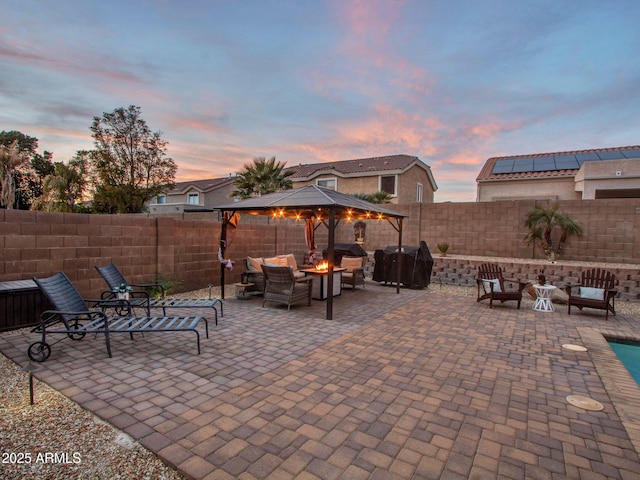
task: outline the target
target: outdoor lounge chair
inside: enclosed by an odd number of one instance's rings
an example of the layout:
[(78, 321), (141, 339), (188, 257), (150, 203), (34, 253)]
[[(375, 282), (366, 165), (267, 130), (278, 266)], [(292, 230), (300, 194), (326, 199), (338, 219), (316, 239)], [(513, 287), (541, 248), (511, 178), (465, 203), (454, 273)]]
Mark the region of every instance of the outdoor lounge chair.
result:
[[(478, 290), (477, 303), (488, 298), (489, 300), (489, 307), (492, 308), (494, 300), (502, 302), (509, 301), (517, 301), (517, 309), (520, 309), (522, 297), (522, 292), (526, 285), (526, 282), (512, 279), (507, 279), (503, 277), (503, 270), (498, 264), (483, 264), (478, 267), (477, 278), (477, 284)], [(518, 283), (518, 291), (513, 290), (507, 291), (505, 288), (505, 282)]]
[(580, 283), (566, 283), (565, 290), (568, 296), (568, 314), (571, 315), (571, 305), (577, 306), (581, 311), (583, 307), (606, 310), (605, 319), (607, 321), (609, 312), (616, 316), (615, 307), (615, 297), (618, 291), (615, 288), (616, 279), (614, 274), (608, 271), (597, 268), (582, 272)]
[(368, 257), (349, 257), (346, 256), (342, 257), (340, 266), (347, 269), (341, 275), (342, 286), (349, 285), (353, 290), (359, 285), (365, 286), (364, 264), (367, 258)]
[[(110, 339), (110, 333), (128, 333), (133, 340), (133, 333), (192, 331), (196, 334), (198, 351), (200, 354), (200, 334), (196, 328), (202, 320), (205, 325), (206, 336), (208, 339), (208, 324), (206, 318), (200, 316), (186, 317), (139, 317), (124, 315), (109, 318), (103, 309), (119, 306), (123, 312), (128, 301), (115, 299), (94, 301), (83, 299), (78, 290), (64, 273), (61, 272), (51, 277), (42, 279), (33, 279), (48, 299), (54, 306), (55, 310), (44, 311), (40, 317), (40, 325), (33, 329), (31, 333), (42, 333), (41, 340), (30, 345), (27, 352), (30, 359), (41, 363), (50, 356), (51, 346), (46, 342), (48, 334), (61, 334), (73, 340), (81, 340), (87, 333), (104, 334), (108, 356), (112, 358)], [(94, 308), (88, 308), (92, 302)]]
[(273, 302), (285, 304), (288, 311), (291, 305), (305, 300), (310, 307), (311, 303), (312, 283), (312, 277), (295, 278), (291, 268), (287, 266), (275, 266), (261, 265), (265, 282), (265, 286), (263, 298), (263, 308), (266, 302)]
[[(215, 315), (215, 324), (218, 325), (218, 320), (217, 305), (219, 305), (222, 318), (223, 316), (223, 305), (220, 299), (215, 298), (211, 299), (167, 298), (166, 299), (164, 287), (160, 284), (156, 283), (140, 284), (129, 284), (115, 265), (113, 263), (104, 267), (95, 267), (98, 272), (108, 285), (109, 290), (102, 293), (102, 299), (112, 299), (117, 298), (117, 291), (120, 285), (124, 284), (133, 289), (129, 291), (129, 301), (130, 305), (133, 309), (140, 308), (144, 308), (148, 317), (152, 308), (162, 308), (165, 316), (167, 308), (213, 308)], [(151, 297), (146, 289), (154, 290), (160, 294), (160, 297)]]

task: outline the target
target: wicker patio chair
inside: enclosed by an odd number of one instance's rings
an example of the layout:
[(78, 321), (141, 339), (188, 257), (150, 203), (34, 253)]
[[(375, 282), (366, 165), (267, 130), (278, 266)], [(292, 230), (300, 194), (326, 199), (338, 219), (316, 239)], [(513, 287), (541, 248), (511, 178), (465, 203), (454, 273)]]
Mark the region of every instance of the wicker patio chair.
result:
[(263, 298), (263, 308), (266, 302), (272, 302), (286, 304), (289, 311), (291, 304), (299, 303), (306, 300), (308, 306), (311, 306), (312, 281), (311, 277), (300, 278), (296, 279), (291, 268), (287, 266), (276, 266), (262, 265), (262, 269), (265, 282), (265, 286)]
[(345, 257), (347, 256), (341, 258), (341, 267), (346, 268), (346, 270), (342, 273), (341, 278), (342, 285), (349, 285), (353, 290), (359, 285), (365, 286), (364, 264), (367, 258), (365, 257)]

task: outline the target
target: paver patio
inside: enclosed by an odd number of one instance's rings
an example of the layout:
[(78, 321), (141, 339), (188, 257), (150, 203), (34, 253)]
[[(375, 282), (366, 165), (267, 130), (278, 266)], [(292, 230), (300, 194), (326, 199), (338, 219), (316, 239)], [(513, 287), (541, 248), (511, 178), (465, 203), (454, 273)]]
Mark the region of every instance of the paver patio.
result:
[[(536, 478), (555, 479), (639, 478), (640, 466), (640, 390), (603, 341), (601, 330), (640, 339), (639, 319), (619, 315), (605, 322), (603, 311), (587, 310), (567, 316), (564, 305), (552, 313), (535, 312), (525, 304), (520, 311), (509, 303), (489, 309), (486, 303), (477, 304), (474, 298), (435, 293), (437, 286), (422, 291), (402, 290), (399, 296), (394, 289), (368, 282), (365, 290), (346, 291), (334, 302), (334, 320), (325, 320), (325, 302), (313, 301), (312, 306), (260, 308), (262, 301), (227, 299), (218, 327), (210, 323), (210, 339), (202, 338), (202, 355), (197, 355), (193, 336), (187, 333), (147, 335), (132, 342), (123, 335), (112, 338), (113, 359), (107, 358), (102, 337), (53, 345), (51, 356), (34, 375), (136, 439), (186, 476), (198, 479), (239, 478), (506, 479)], [(26, 347), (40, 337), (19, 332), (0, 335), (0, 351), (21, 365), (27, 364)], [(567, 404), (566, 395), (585, 395), (605, 404), (603, 411), (588, 411)], [(561, 347), (564, 343), (586, 345), (589, 352), (574, 352)]]

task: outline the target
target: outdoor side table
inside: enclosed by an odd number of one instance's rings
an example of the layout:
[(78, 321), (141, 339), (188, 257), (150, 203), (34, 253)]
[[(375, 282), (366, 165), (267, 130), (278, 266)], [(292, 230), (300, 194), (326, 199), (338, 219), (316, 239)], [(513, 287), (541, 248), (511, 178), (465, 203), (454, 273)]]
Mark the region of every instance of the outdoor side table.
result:
[(249, 287), (251, 287), (255, 286), (255, 283), (235, 283), (234, 285), (236, 289), (236, 297), (241, 300), (246, 300), (251, 298), (251, 294), (247, 291)]
[(551, 296), (557, 287), (553, 285), (544, 285), (534, 284), (533, 286), (536, 292), (537, 297), (534, 304), (533, 309), (534, 310), (542, 312), (551, 312), (555, 311), (554, 305), (551, 300)]

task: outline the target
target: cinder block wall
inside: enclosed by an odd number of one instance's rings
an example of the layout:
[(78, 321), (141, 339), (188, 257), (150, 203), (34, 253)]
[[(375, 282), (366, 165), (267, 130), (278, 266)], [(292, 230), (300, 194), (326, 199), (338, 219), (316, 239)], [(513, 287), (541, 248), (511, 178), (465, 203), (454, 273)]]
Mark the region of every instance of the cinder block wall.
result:
[[(114, 262), (130, 282), (146, 282), (158, 279), (181, 281), (180, 290), (203, 288), (210, 284), (218, 285), (220, 281), (220, 266), (217, 259), (220, 225), (216, 214), (183, 214), (171, 216), (127, 215), (92, 215), (0, 210), (0, 282), (48, 276), (64, 270), (87, 298), (98, 295), (105, 285), (93, 267)], [(418, 245), (421, 239), (426, 241), (434, 257), (438, 257), (437, 243), (450, 242), (450, 255), (542, 259), (543, 255), (525, 244), (524, 216), (537, 204), (533, 201), (506, 201), (500, 202), (393, 205), (392, 210), (409, 215), (402, 223), (404, 245)], [(585, 262), (640, 264), (640, 199), (611, 200), (561, 201), (561, 211), (569, 214), (582, 225), (586, 235), (581, 239), (572, 238), (561, 259)], [(247, 256), (268, 256), (292, 252), (301, 263), (307, 250), (301, 222), (289, 221), (266, 222), (266, 218), (246, 215), (242, 218), (234, 240), (224, 256), (236, 262), (236, 268), (225, 273), (225, 283), (238, 282)], [(397, 221), (372, 220), (367, 222), (365, 248), (369, 251), (398, 243)], [(336, 230), (336, 242), (354, 242), (354, 223), (342, 220)], [(321, 224), (315, 232), (319, 250), (327, 246), (328, 229)]]
[[(545, 258), (540, 250), (527, 245), (525, 238), (528, 232), (524, 225), (524, 220), (528, 212), (541, 202), (525, 200), (511, 201), (468, 203), (447, 203), (396, 205), (390, 206), (395, 212), (408, 214), (403, 223), (403, 243), (407, 245), (418, 245), (421, 240), (426, 241), (432, 254), (438, 253), (437, 244), (447, 241), (450, 245), (449, 254), (510, 257), (515, 258)], [(640, 264), (640, 199), (602, 199), (604, 200), (560, 201), (560, 212), (570, 215), (585, 230), (582, 238), (571, 237), (561, 258), (565, 260)], [(382, 227), (387, 221), (371, 221), (367, 224), (365, 249), (373, 250), (382, 246), (398, 244), (397, 233), (391, 228)], [(338, 226), (339, 237), (353, 239), (353, 225), (342, 223)]]

